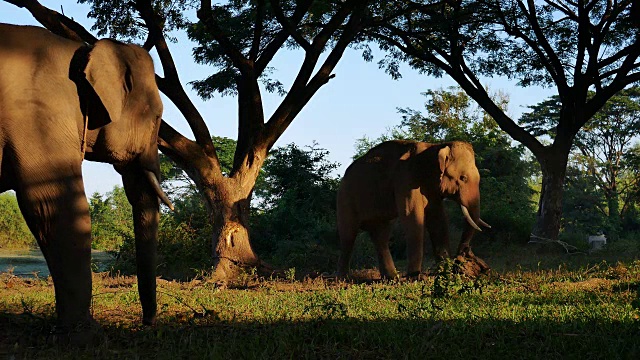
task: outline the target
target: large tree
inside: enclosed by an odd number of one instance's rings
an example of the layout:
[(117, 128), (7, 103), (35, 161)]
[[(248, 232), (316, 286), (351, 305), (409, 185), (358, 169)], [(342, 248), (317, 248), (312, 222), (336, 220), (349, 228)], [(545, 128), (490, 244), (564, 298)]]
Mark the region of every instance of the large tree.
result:
[[(161, 0), (109, 1), (79, 0), (92, 6), (89, 16), (96, 20), (93, 29), (99, 34), (139, 42), (148, 50), (155, 48), (158, 54), (163, 75), (156, 78), (160, 89), (182, 114), (193, 132), (193, 140), (180, 133), (166, 122), (161, 123), (159, 144), (161, 151), (179, 165), (195, 183), (207, 206), (208, 213), (215, 230), (213, 246), (217, 274), (221, 277), (232, 276), (239, 266), (263, 266), (251, 246), (248, 229), (250, 200), (257, 176), (269, 150), (315, 93), (333, 77), (332, 72), (346, 49), (357, 38), (369, 10), (367, 0), (306, 0), (294, 1), (264, 0), (215, 2), (209, 1)], [(232, 168), (227, 175), (222, 168), (207, 123), (188, 95), (180, 79), (168, 42), (168, 31), (185, 30), (197, 46), (194, 50), (194, 61), (211, 66), (211, 76), (194, 83), (200, 96), (207, 98), (218, 92), (235, 95), (238, 103), (238, 137)], [(93, 43), (97, 39), (79, 24), (59, 13), (43, 6), (36, 0), (5, 0), (29, 11), (43, 26), (60, 35)], [(288, 47), (295, 47), (304, 52), (304, 58), (289, 88), (269, 77), (270, 65), (276, 53)], [(273, 114), (264, 114), (261, 82), (267, 90), (278, 90), (285, 95)], [(190, 15), (198, 21), (189, 22)]]
[[(571, 0), (453, 0), (437, 5), (428, 0), (418, 1), (394, 0), (395, 8), (410, 9), (412, 13), (397, 17), (381, 17), (378, 22), (379, 27), (371, 27), (367, 34), (391, 54), (383, 63), (392, 75), (397, 75), (398, 63), (403, 59), (427, 74), (439, 76), (446, 73), (453, 79), (486, 111), (493, 117), (501, 128), (531, 151), (541, 166), (543, 177), (537, 220), (532, 231), (533, 236), (556, 240), (560, 227), (563, 187), (569, 154), (577, 133), (612, 96), (629, 85), (640, 80), (640, 36), (632, 11), (632, 1)], [(545, 144), (521, 126), (496, 104), (481, 83), (480, 76), (505, 76), (515, 80), (522, 86), (537, 85), (556, 88), (560, 103), (559, 119), (552, 144)]]
[[(585, 124), (575, 137), (574, 146), (574, 173), (588, 178), (603, 196), (605, 201), (595, 208), (608, 218), (607, 231), (614, 238), (620, 229), (621, 219), (635, 198), (636, 181), (629, 175), (633, 164), (625, 160), (625, 155), (629, 153), (640, 130), (640, 87), (632, 87), (623, 90), (609, 99), (605, 105)], [(530, 107), (531, 112), (523, 114), (519, 122), (529, 131), (536, 136), (544, 136), (553, 139), (559, 121), (562, 105), (558, 96), (553, 96), (548, 99)], [(573, 179), (574, 184), (586, 181)]]

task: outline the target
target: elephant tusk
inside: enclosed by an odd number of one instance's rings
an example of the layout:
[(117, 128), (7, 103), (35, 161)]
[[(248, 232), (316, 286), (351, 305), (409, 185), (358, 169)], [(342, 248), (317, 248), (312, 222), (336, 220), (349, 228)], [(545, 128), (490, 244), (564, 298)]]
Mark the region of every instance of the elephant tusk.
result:
[(167, 205), (172, 211), (174, 210), (174, 206), (173, 205), (168, 197), (161, 188), (161, 187), (156, 176), (153, 172), (146, 170), (145, 169), (145, 174), (150, 184), (156, 193), (163, 203)]
[(464, 205), (460, 205), (461, 207), (462, 212), (465, 218), (469, 224), (470, 225), (475, 229), (480, 232), (482, 231), (480, 227), (478, 227), (471, 217), (468, 210)]
[(485, 222), (484, 222), (480, 217), (478, 223), (483, 226), (490, 229), (493, 228), (490, 225)]

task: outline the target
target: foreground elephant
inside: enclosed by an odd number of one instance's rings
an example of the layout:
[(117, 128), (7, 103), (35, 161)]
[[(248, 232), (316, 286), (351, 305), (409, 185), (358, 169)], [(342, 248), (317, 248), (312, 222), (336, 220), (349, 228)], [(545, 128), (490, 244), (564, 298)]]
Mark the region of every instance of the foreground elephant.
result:
[(157, 137), (162, 111), (162, 104), (156, 84), (152, 60), (145, 49), (111, 40), (100, 40), (93, 46), (63, 38), (37, 27), (0, 24), (0, 191), (15, 190), (20, 209), (46, 260), (54, 283), (58, 323), (63, 329), (91, 323), (90, 307), (92, 285), (90, 264), (91, 236), (89, 209), (84, 190), (81, 167), (83, 159), (111, 163), (122, 176), (127, 197), (133, 208), (136, 248), (137, 272), (144, 324), (155, 323), (156, 311), (155, 276), (159, 197), (171, 208), (170, 202), (158, 184), (159, 168)]
[(399, 217), (407, 238), (408, 276), (420, 274), (423, 258), (423, 239), (425, 226), (430, 235), (436, 259), (449, 258), (449, 244), (448, 223), (443, 202), (447, 198), (458, 202), (467, 221), (458, 250), (459, 255), (472, 257), (470, 242), (479, 224), (489, 227), (479, 217), (480, 210), (479, 173), (475, 163), (474, 153), (471, 145), (463, 142), (436, 144), (408, 141), (388, 141), (378, 145), (353, 162), (346, 171), (339, 187), (337, 201), (338, 228), (341, 245), (341, 253), (338, 266), (338, 275), (348, 276), (350, 259), (357, 233), (361, 229), (368, 232), (377, 249), (380, 271), (384, 277), (393, 278), (398, 275), (389, 250), (389, 241), (393, 220)]

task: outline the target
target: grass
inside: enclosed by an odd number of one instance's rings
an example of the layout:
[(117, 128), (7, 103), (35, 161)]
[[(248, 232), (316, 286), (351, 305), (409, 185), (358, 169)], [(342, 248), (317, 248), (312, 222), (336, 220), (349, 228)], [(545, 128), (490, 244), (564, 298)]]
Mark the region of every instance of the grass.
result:
[[(235, 283), (224, 286), (207, 281), (206, 276), (189, 282), (158, 281), (159, 324), (153, 328), (139, 326), (140, 312), (135, 280), (130, 277), (95, 274), (92, 312), (103, 328), (92, 347), (73, 349), (56, 345), (49, 333), (54, 322), (54, 299), (52, 283), (47, 279), (22, 279), (7, 273), (0, 275), (0, 355), (24, 359), (75, 358), (151, 358), (164, 359), (187, 358), (258, 358), (401, 359), (425, 358), (554, 359), (589, 358), (640, 359), (640, 330), (639, 309), (640, 261), (626, 258), (620, 263), (600, 261), (611, 255), (585, 255), (581, 258), (559, 254), (532, 255), (529, 263), (515, 264), (518, 248), (503, 248), (485, 259), (498, 266), (492, 274), (472, 281), (454, 274), (442, 267), (420, 281), (386, 282), (347, 282), (316, 278), (273, 280), (258, 278), (250, 272)], [(509, 265), (497, 258), (510, 252)], [(372, 271), (360, 271), (361, 278), (371, 277)], [(537, 256), (549, 259), (549, 265), (536, 260)]]

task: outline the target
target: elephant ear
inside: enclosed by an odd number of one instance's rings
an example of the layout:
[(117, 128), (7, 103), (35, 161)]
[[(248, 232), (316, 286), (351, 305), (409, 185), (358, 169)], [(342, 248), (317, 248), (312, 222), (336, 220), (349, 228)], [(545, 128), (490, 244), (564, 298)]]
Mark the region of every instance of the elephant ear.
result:
[(450, 146), (445, 146), (438, 151), (438, 157), (441, 176), (444, 172), (446, 167), (448, 166), (451, 159), (450, 154), (451, 150)]
[(123, 46), (113, 40), (99, 40), (94, 46), (90, 52), (87, 64), (84, 70), (85, 76), (88, 82), (97, 96), (90, 96), (89, 122), (88, 127), (91, 129), (95, 129), (117, 120), (121, 117), (128, 93), (131, 91), (132, 83), (131, 73), (119, 48)]

